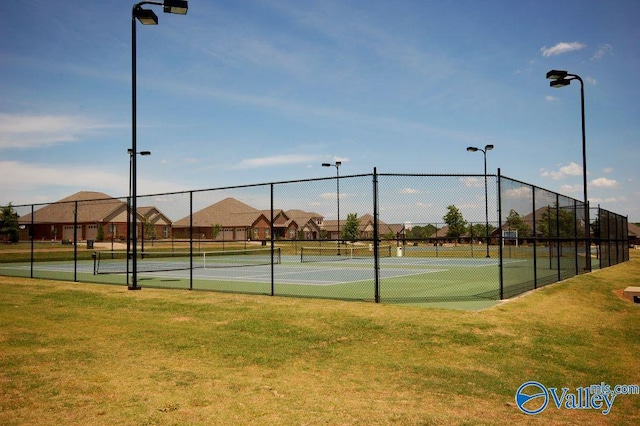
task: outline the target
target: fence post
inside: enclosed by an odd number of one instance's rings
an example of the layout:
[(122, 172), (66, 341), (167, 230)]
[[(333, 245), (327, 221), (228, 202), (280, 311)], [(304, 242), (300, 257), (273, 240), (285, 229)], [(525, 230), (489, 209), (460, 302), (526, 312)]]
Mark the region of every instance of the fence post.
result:
[(374, 271), (375, 303), (380, 303), (380, 284), (379, 261), (379, 243), (378, 202), (378, 179), (376, 166), (374, 167), (373, 174), (373, 210), (374, 222), (373, 227), (374, 239), (373, 243), (374, 257)]
[(502, 211), (501, 188), (501, 170), (499, 167), (497, 170), (497, 188), (498, 210), (498, 228), (499, 256), (499, 294), (500, 300), (504, 300), (504, 285), (503, 262), (503, 241), (502, 218)]
[(561, 266), (561, 262), (562, 250), (560, 232), (560, 215), (559, 194), (555, 194), (556, 199), (555, 208), (555, 215), (556, 229), (555, 233), (556, 237), (557, 257), (557, 266), (558, 272), (557, 277), (557, 281), (562, 281)]
[(190, 260), (189, 281), (189, 289), (192, 290), (193, 288), (193, 191), (190, 191), (189, 194), (189, 246), (190, 257), (189, 255)]
[(74, 229), (73, 233), (74, 241), (74, 282), (77, 282), (77, 261), (78, 261), (77, 257), (78, 235), (77, 236), (78, 218), (78, 201), (75, 201), (74, 206)]
[(34, 278), (33, 274), (34, 270), (35, 253), (34, 252), (34, 238), (35, 232), (34, 228), (35, 224), (34, 219), (34, 206), (32, 203), (31, 208), (31, 224), (29, 232), (30, 240), (30, 278)]
[(274, 185), (272, 182), (270, 185), (270, 254), (271, 258), (270, 267), (271, 288), (270, 295), (273, 296), (275, 295), (274, 271)]
[(537, 233), (536, 212), (535, 191), (536, 187), (532, 185), (532, 205), (533, 217), (532, 221), (533, 252), (533, 265), (534, 285), (534, 289), (537, 289)]

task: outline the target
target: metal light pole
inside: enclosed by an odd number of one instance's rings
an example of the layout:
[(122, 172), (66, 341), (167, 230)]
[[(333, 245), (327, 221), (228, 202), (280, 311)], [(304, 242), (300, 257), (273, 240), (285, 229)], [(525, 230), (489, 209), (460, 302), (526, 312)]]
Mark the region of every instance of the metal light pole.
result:
[(337, 209), (338, 231), (338, 250), (337, 255), (341, 255), (340, 241), (341, 237), (340, 232), (340, 203), (339, 180), (339, 168), (341, 165), (341, 161), (337, 161), (333, 164), (329, 163), (322, 163), (322, 167), (336, 167), (336, 176), (337, 198)]
[(482, 151), (484, 158), (484, 176), (485, 198), (485, 221), (486, 243), (486, 258), (490, 258), (489, 246), (490, 244), (490, 238), (488, 224), (488, 201), (487, 178), (487, 163), (486, 156), (488, 151), (493, 149), (495, 145), (486, 145), (484, 149), (479, 148), (475, 147), (467, 147), (467, 151), (471, 152)]
[(127, 246), (127, 255), (126, 253), (127, 262), (126, 272), (127, 278), (127, 285), (129, 285), (129, 259), (131, 259), (131, 231), (132, 227), (131, 224), (136, 221), (137, 216), (136, 212), (132, 214), (131, 202), (132, 192), (132, 180), (133, 158), (135, 155), (139, 155), (146, 156), (151, 155), (150, 151), (135, 152), (130, 149), (127, 149), (130, 159), (129, 182), (129, 195), (127, 201), (127, 228), (126, 232)]
[(587, 193), (587, 171), (586, 148), (585, 112), (584, 89), (584, 83), (581, 77), (576, 74), (571, 74), (563, 70), (552, 70), (546, 73), (546, 78), (552, 80), (549, 87), (558, 88), (570, 85), (572, 80), (579, 80), (581, 87), (581, 114), (582, 136), (582, 149), (583, 171), (583, 192), (585, 211), (585, 233), (586, 237), (585, 270), (591, 271), (591, 250), (590, 227), (590, 218), (589, 205)]
[(179, 0), (165, 0), (164, 2), (146, 1), (139, 2), (133, 6), (132, 13), (132, 125), (131, 170), (131, 189), (132, 209), (134, 217), (131, 228), (133, 249), (132, 252), (132, 267), (133, 271), (132, 282), (128, 287), (129, 290), (137, 290), (141, 288), (137, 285), (137, 229), (135, 220), (137, 209), (137, 164), (135, 152), (137, 154), (136, 137), (136, 29), (136, 19), (143, 25), (158, 25), (158, 18), (152, 10), (142, 8), (143, 5), (156, 5), (163, 6), (164, 13), (187, 14), (188, 2)]

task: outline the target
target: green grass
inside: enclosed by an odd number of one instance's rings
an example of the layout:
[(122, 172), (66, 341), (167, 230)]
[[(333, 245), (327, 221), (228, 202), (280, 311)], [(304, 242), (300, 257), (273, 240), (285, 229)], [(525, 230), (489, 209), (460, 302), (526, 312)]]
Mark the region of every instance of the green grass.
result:
[(0, 277), (0, 424), (112, 424), (133, 425), (172, 424), (384, 424), (638, 424), (640, 420), (640, 395), (617, 396), (612, 412), (606, 417), (594, 410), (571, 411), (548, 408), (535, 418), (521, 413), (513, 402), (516, 389), (525, 381), (536, 380), (550, 386), (571, 388), (604, 382), (611, 384), (640, 384), (637, 356), (640, 351), (640, 306), (620, 298), (614, 291), (640, 284), (640, 258), (634, 253), (630, 262), (559, 283), (483, 311), (469, 312), (364, 303), (153, 289), (131, 292), (121, 287)]

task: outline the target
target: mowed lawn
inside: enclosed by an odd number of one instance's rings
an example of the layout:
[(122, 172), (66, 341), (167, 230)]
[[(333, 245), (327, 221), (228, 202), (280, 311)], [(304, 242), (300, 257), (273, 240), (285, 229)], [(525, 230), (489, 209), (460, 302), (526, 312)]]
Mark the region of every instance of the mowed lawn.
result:
[(553, 424), (640, 424), (640, 395), (618, 395), (608, 416), (594, 409), (576, 410), (558, 409), (552, 404), (535, 417), (520, 412), (513, 397), (520, 384), (534, 380), (551, 387), (575, 389), (593, 384), (640, 384), (640, 306), (618, 296), (626, 286), (640, 286), (640, 253), (632, 250), (631, 262), (567, 280), (477, 313), (368, 303), (148, 289), (131, 291), (115, 286), (0, 277), (0, 424), (73, 424), (144, 425), (221, 424), (296, 425)]

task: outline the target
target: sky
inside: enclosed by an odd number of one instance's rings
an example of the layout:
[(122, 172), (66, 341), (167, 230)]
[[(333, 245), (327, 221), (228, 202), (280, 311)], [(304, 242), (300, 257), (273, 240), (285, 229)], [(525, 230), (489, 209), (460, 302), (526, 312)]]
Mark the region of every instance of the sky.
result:
[[(159, 16), (159, 26), (137, 25), (137, 150), (151, 150), (152, 156), (137, 157), (138, 194), (147, 194), (334, 176), (336, 170), (321, 167), (321, 163), (341, 161), (340, 174), (388, 173), (483, 174), (483, 154), (467, 152), (465, 147), (495, 145), (487, 154), (488, 170), (581, 200), (583, 189), (580, 83), (559, 89), (551, 88), (545, 72), (556, 68), (581, 76), (584, 82), (589, 203), (629, 217), (631, 222), (640, 222), (640, 2), (636, 0), (592, 1), (410, 1), (190, 0), (187, 16), (164, 14), (160, 6), (147, 6)], [(99, 191), (118, 198), (128, 194), (132, 96), (131, 81), (131, 2), (86, 0), (0, 2), (0, 205), (53, 202), (79, 191)]]

